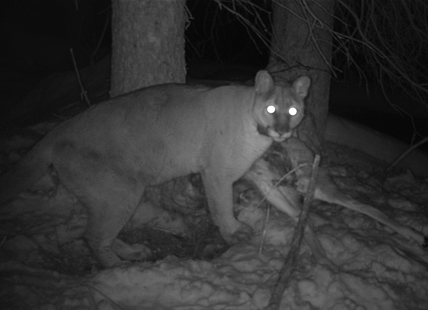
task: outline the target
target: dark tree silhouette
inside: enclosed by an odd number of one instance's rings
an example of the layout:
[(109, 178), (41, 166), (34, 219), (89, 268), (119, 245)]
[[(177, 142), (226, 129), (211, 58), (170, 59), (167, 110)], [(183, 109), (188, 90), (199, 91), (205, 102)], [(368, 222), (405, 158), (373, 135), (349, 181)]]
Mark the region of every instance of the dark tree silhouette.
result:
[(184, 34), (186, 15), (184, 8), (185, 0), (168, 1), (146, 0), (113, 0), (112, 5), (113, 12), (112, 25), (112, 65), (111, 96), (122, 94), (142, 87), (170, 82), (185, 82), (184, 46)]
[[(273, 71), (280, 71), (283, 78), (292, 79), (297, 75), (309, 74), (314, 82), (308, 104), (310, 114), (313, 118), (312, 123), (308, 119), (301, 129), (304, 129), (311, 145), (316, 148), (321, 141), (327, 109), (330, 77), (343, 78), (356, 77), (358, 83), (365, 84), (367, 91), (379, 88), (385, 98), (399, 113), (413, 117), (428, 117), (428, 68), (427, 64), (428, 32), (428, 2), (420, 0), (412, 1), (331, 0), (272, 0), (272, 27), (265, 22), (258, 25), (250, 23), (237, 7), (244, 7), (246, 12), (255, 15), (266, 10), (266, 6), (260, 7), (260, 2), (243, 0), (238, 1), (214, 0), (223, 8), (236, 13), (236, 17), (258, 41), (269, 46), (271, 53), (268, 68)], [(263, 30), (272, 29), (272, 33), (268, 35)], [(415, 131), (414, 139), (420, 137)]]

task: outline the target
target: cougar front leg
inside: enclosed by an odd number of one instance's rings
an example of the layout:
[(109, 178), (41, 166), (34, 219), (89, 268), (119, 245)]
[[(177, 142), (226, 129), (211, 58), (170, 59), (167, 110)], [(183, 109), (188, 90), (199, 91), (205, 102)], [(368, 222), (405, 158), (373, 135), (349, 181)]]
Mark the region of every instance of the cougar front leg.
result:
[(233, 209), (233, 188), (232, 190), (233, 181), (227, 178), (209, 175), (203, 172), (202, 176), (208, 204), (211, 215), (214, 222), (219, 228), (221, 235), (228, 243), (232, 244), (249, 237), (251, 230), (249, 227), (241, 223), (235, 219)]

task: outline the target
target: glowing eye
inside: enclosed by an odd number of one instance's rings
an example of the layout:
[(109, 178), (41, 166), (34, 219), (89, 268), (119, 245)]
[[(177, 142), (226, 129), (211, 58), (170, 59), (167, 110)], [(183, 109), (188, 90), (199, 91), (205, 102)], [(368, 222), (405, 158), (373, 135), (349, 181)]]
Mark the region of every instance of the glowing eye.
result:
[(297, 114), (297, 109), (293, 107), (291, 108), (290, 108), (288, 112), (289, 112), (289, 114), (293, 116)]
[(266, 109), (269, 114), (273, 114), (274, 113), (276, 109), (275, 106), (271, 105), (269, 105)]

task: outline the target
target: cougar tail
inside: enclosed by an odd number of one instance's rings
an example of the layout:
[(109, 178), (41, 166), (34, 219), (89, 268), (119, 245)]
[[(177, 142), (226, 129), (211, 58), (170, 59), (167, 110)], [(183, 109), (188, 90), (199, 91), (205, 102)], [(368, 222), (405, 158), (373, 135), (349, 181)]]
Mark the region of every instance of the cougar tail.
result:
[(31, 150), (10, 170), (0, 176), (0, 206), (9, 200), (13, 198), (22, 191), (27, 189), (46, 173), (51, 162), (50, 150), (45, 148), (42, 144), (39, 143)]

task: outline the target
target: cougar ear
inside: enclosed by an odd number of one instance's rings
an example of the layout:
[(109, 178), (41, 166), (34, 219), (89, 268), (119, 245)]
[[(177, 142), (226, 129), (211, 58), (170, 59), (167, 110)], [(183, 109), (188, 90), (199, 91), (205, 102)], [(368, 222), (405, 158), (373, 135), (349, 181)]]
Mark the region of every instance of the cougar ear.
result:
[(255, 89), (257, 93), (262, 94), (260, 93), (265, 93), (271, 90), (274, 86), (274, 82), (272, 76), (267, 72), (269, 71), (262, 70), (257, 73), (257, 74), (255, 78)]
[(307, 96), (309, 87), (311, 82), (310, 81), (309, 77), (305, 76), (303, 76), (294, 81), (293, 85), (292, 85), (297, 95), (303, 99)]

